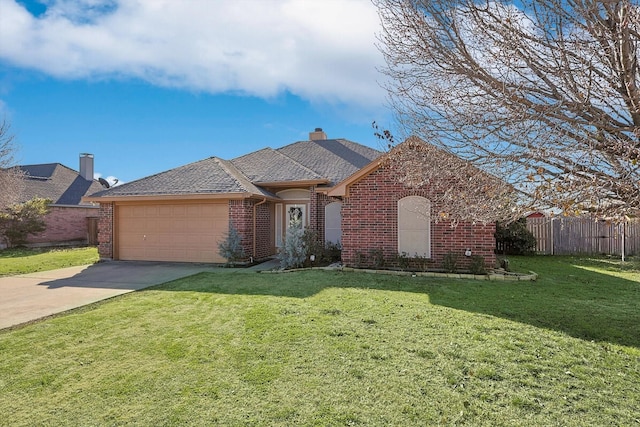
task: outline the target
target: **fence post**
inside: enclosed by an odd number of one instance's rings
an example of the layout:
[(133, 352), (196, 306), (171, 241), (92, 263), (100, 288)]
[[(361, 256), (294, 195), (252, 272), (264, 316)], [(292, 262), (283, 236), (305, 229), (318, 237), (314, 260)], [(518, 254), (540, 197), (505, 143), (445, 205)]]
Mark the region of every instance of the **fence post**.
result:
[(622, 262), (625, 262), (625, 233), (626, 223), (626, 219), (622, 222), (621, 226), (622, 226), (621, 240), (622, 242), (621, 246), (622, 246), (621, 250), (622, 256)]
[(555, 253), (555, 249), (554, 226), (554, 221), (555, 217), (551, 217), (551, 225), (550, 230), (551, 228), (550, 234), (551, 246), (551, 255), (554, 255)]

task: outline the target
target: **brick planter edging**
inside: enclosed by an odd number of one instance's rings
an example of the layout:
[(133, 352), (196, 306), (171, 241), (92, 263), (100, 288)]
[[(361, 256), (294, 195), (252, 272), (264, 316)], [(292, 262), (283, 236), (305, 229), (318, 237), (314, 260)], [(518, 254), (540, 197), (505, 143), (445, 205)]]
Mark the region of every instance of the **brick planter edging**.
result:
[(459, 273), (420, 272), (416, 272), (385, 270), (360, 269), (349, 267), (309, 267), (305, 268), (282, 270), (268, 270), (260, 271), (260, 273), (285, 273), (312, 270), (355, 272), (374, 274), (420, 277), (447, 278), (473, 280), (506, 281), (536, 281), (539, 275), (531, 270), (528, 274), (514, 273), (498, 274), (492, 273), (484, 275), (479, 275)]

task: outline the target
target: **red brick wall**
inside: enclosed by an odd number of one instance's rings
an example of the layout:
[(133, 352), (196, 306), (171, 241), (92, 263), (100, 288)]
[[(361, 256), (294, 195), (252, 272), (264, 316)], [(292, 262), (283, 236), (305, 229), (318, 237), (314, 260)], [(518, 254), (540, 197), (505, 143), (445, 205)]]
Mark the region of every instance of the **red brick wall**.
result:
[[(372, 268), (374, 264), (370, 251), (383, 251), (386, 266), (399, 266), (396, 258), (398, 249), (397, 238), (397, 201), (407, 196), (418, 195), (433, 201), (435, 188), (426, 188), (418, 190), (411, 190), (398, 183), (388, 169), (383, 167), (375, 171), (350, 187), (349, 196), (344, 199), (342, 209), (342, 259), (344, 264), (354, 266), (361, 263)], [(468, 268), (470, 258), (464, 256), (465, 249), (471, 249), (473, 255), (484, 256), (486, 267), (493, 268), (495, 264), (495, 224), (475, 225), (467, 223), (460, 223), (454, 228), (449, 221), (431, 222), (431, 259), (428, 264), (430, 269), (441, 269), (444, 256), (451, 251), (457, 255), (458, 265), (461, 270)], [(432, 217), (437, 210), (437, 206), (432, 206)]]
[(29, 236), (28, 241), (29, 244), (49, 243), (53, 244), (76, 241), (86, 243), (88, 239), (88, 217), (99, 217), (99, 211), (97, 207), (68, 207), (52, 206), (50, 211), (45, 217), (46, 230), (44, 232)]
[(273, 207), (271, 203), (267, 202), (256, 207), (256, 253), (255, 258), (259, 260), (266, 258), (274, 254), (274, 245), (275, 243), (272, 217)]
[(98, 230), (98, 252), (101, 259), (108, 260), (113, 259), (113, 227), (114, 207), (114, 203), (100, 203)]
[[(270, 202), (258, 204), (260, 201), (244, 199), (242, 200), (229, 200), (229, 207), (230, 226), (233, 225), (241, 236), (241, 243), (247, 255), (252, 256), (258, 260), (266, 258), (273, 255), (273, 232), (271, 222), (271, 217), (272, 207)], [(255, 257), (253, 254), (254, 247), (253, 230), (254, 225), (253, 220), (254, 204), (256, 212), (256, 250)]]

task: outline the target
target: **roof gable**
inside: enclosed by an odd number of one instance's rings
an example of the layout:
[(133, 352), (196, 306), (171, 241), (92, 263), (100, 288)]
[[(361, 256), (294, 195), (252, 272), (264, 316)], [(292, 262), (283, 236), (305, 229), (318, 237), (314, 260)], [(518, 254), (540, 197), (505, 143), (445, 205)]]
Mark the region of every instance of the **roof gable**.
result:
[[(458, 179), (475, 182), (480, 179), (486, 182), (502, 182), (501, 180), (474, 166), (470, 163), (455, 155), (424, 141), (417, 137), (410, 137), (379, 158), (370, 163), (345, 179), (328, 191), (328, 195), (338, 197), (348, 196), (349, 187), (366, 177), (386, 164), (403, 171), (407, 174), (407, 180), (402, 182), (409, 187), (420, 187), (426, 184), (425, 179), (419, 171), (412, 172), (410, 164), (406, 170), (407, 164), (425, 161), (425, 153), (429, 163), (434, 166), (434, 170), (437, 175), (442, 174), (442, 169), (437, 169), (437, 165), (446, 163), (452, 165), (447, 170), (455, 174)], [(419, 151), (422, 157), (416, 155)]]

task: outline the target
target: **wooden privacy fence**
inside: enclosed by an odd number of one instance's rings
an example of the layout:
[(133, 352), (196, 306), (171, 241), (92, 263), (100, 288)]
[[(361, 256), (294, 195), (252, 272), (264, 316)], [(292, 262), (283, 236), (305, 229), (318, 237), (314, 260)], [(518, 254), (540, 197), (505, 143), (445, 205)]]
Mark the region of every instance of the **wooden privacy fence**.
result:
[(640, 254), (640, 221), (634, 220), (623, 223), (617, 223), (585, 217), (557, 218), (542, 217), (540, 218), (527, 218), (527, 227), (537, 239), (536, 253), (543, 254), (567, 255), (574, 254), (602, 254), (624, 256)]

